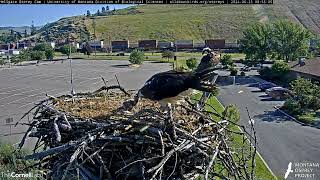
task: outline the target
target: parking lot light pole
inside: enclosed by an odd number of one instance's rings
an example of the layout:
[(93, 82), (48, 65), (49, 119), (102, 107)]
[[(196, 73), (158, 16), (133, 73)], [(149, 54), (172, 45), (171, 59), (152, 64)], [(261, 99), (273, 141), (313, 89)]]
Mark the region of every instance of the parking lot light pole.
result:
[(73, 96), (75, 94), (73, 84), (73, 76), (72, 65), (71, 50), (70, 37), (69, 39), (69, 56), (68, 56), (70, 64), (70, 76), (71, 90), (71, 95)]

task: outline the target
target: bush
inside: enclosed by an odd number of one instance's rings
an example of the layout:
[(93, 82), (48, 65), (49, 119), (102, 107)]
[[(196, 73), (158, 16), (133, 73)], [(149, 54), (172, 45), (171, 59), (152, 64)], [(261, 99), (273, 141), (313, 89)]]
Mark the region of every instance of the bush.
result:
[(59, 49), (59, 51), (63, 54), (67, 55), (69, 59), (70, 53), (70, 52), (73, 53), (77, 52), (77, 50), (75, 46), (69, 45), (63, 45), (65, 46), (61, 46)]
[(236, 105), (228, 105), (225, 109), (222, 114), (224, 120), (225, 119), (235, 123), (239, 121), (240, 119), (240, 114), (239, 110)]
[(6, 64), (4, 59), (1, 58), (0, 61), (0, 66), (2, 66)]
[(267, 67), (265, 67), (263, 68), (258, 71), (261, 77), (262, 78), (266, 80), (270, 80), (274, 77), (272, 77), (272, 73), (271, 68)]
[(241, 71), (240, 75), (243, 76), (245, 76), (246, 75), (244, 71)]
[(230, 76), (236, 76), (238, 71), (236, 68), (232, 67), (228, 70), (230, 70)]
[(286, 62), (280, 61), (275, 62), (272, 66), (271, 69), (271, 70), (273, 78), (282, 78), (290, 71), (290, 67)]
[(163, 52), (162, 53), (162, 58), (167, 58), (169, 62), (169, 58), (170, 59), (174, 58), (175, 53), (171, 51), (165, 51)]
[(135, 51), (132, 51), (130, 55), (129, 60), (132, 64), (142, 64), (144, 60), (144, 54), (143, 52), (138, 50), (133, 50)]
[(294, 116), (297, 115), (301, 114), (303, 112), (299, 103), (299, 102), (293, 99), (290, 99), (286, 100), (286, 101), (283, 106), (283, 110), (284, 109), (290, 114)]
[(31, 59), (30, 55), (30, 51), (28, 50), (24, 50), (20, 51), (20, 52), (18, 56), (18, 58), (22, 61), (29, 61)]
[(298, 120), (304, 123), (311, 124), (313, 123), (315, 118), (313, 114), (314, 113), (306, 113), (302, 115), (300, 115), (298, 116)]
[(31, 60), (42, 60), (46, 58), (45, 52), (44, 51), (40, 51), (34, 50), (30, 52), (30, 56)]
[(44, 43), (40, 43), (42, 44), (38, 44), (32, 49), (35, 51), (44, 51), (45, 53), (45, 57), (48, 59), (53, 59), (54, 55), (54, 50), (50, 44)]
[(226, 54), (221, 58), (221, 62), (223, 66), (225, 66), (229, 67), (233, 66), (234, 63), (231, 57), (231, 55), (227, 54)]
[(14, 55), (11, 57), (11, 61), (9, 61), (15, 65), (22, 62), (22, 60), (17, 56), (19, 55)]
[(186, 60), (186, 64), (189, 69), (193, 70), (197, 67), (198, 63), (196, 59), (197, 58), (190, 58)]

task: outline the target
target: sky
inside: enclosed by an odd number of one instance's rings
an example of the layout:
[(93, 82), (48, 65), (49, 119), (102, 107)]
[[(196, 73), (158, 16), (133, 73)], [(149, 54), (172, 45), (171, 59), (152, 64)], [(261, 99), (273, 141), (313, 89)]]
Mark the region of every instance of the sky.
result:
[(77, 4), (73, 5), (56, 5), (58, 4), (50, 5), (43, 4), (39, 5), (18, 5), (0, 5), (0, 13), (1, 11), (0, 20), (0, 27), (11, 26), (30, 26), (34, 20), (34, 26), (41, 26), (47, 23), (53, 22), (63, 17), (69, 16), (73, 16), (86, 14), (88, 9), (91, 13), (96, 13), (99, 8), (100, 12), (102, 7), (106, 7), (108, 5), (111, 10), (115, 9), (113, 8), (119, 9), (128, 7), (130, 5), (108, 4), (98, 4), (100, 5), (95, 4), (89, 5), (91, 4), (81, 5)]

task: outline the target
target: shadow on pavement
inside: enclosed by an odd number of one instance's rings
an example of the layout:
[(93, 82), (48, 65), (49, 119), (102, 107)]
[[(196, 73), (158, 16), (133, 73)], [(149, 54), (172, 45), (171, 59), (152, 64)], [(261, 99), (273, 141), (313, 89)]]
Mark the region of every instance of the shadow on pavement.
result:
[(265, 113), (263, 114), (258, 115), (254, 116), (254, 118), (259, 119), (263, 120), (261, 121), (272, 122), (280, 123), (282, 122), (291, 121), (291, 120), (280, 112), (281, 111), (276, 110), (274, 111), (265, 111)]
[(120, 64), (116, 65), (111, 65), (111, 67), (120, 68), (128, 68), (130, 64)]

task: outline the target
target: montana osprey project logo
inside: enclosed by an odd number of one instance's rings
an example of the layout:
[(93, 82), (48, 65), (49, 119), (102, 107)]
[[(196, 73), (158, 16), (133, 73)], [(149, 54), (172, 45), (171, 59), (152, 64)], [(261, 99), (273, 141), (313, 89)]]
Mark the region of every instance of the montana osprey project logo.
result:
[(287, 170), (285, 174), (284, 178), (287, 179), (290, 173), (293, 172), (292, 167), (292, 162), (289, 162)]

